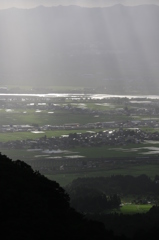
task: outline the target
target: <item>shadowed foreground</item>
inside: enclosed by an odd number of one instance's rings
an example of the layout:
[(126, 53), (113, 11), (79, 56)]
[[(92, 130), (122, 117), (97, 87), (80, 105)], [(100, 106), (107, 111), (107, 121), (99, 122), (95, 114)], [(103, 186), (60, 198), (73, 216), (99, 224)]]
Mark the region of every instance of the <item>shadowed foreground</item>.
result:
[(5, 237), (2, 239), (29, 239), (27, 240), (36, 239), (72, 239), (70, 238), (79, 239), (99, 239), (103, 238), (110, 239), (116, 239), (111, 232), (106, 231), (103, 224), (99, 222), (86, 220), (82, 214), (77, 213), (74, 209), (70, 208), (69, 201), (69, 197), (57, 182), (49, 180), (37, 172), (34, 172), (30, 166), (19, 160), (14, 162), (5, 156), (0, 154), (0, 190), (1, 194), (0, 201), (0, 208), (1, 232)]

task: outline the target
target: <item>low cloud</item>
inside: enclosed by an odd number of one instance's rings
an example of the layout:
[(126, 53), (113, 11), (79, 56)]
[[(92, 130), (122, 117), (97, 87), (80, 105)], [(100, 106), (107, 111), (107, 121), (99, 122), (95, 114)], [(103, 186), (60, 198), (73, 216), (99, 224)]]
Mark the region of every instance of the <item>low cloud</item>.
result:
[(157, 0), (6, 0), (0, 0), (0, 9), (13, 8), (11, 7), (22, 8), (34, 8), (42, 5), (48, 7), (61, 5), (66, 6), (71, 5), (75, 5), (83, 7), (106, 7), (113, 6), (117, 4), (122, 4), (126, 6), (135, 6), (149, 4), (154, 4), (159, 6), (159, 1)]

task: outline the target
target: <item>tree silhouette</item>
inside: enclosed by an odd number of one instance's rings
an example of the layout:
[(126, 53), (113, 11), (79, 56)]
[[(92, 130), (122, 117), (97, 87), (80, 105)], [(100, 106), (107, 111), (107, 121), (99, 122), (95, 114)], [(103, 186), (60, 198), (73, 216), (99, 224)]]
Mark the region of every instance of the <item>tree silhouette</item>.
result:
[(0, 210), (1, 232), (3, 239), (35, 240), (54, 239), (102, 239), (100, 238), (114, 239), (113, 233), (107, 231), (102, 223), (94, 221), (88, 220), (81, 214), (75, 211), (69, 204), (69, 196), (57, 182), (49, 180), (38, 172), (32, 170), (32, 168), (25, 163), (19, 160), (13, 161), (5, 156), (0, 154)]

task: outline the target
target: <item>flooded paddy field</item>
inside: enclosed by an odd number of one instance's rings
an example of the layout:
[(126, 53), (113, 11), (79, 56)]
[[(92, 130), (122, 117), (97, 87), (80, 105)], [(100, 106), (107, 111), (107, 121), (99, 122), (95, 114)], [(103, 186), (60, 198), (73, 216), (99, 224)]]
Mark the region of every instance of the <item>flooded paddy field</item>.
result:
[(37, 170), (44, 174), (51, 179), (58, 181), (63, 186), (78, 177), (95, 177), (117, 175), (129, 175), (138, 176), (142, 174), (146, 174), (150, 177), (153, 178), (158, 174), (159, 170), (159, 162), (158, 153), (155, 155), (144, 155), (143, 153), (150, 151), (156, 151), (159, 147), (159, 143), (154, 145), (158, 147), (153, 148), (154, 142), (150, 149), (149, 145), (144, 144), (140, 144), (138, 147), (131, 145), (124, 147), (112, 147), (104, 146), (106, 147), (83, 148), (63, 149), (52, 150), (46, 149), (1, 149), (1, 152), (14, 160), (20, 159), (32, 166), (34, 170)]
[[(22, 160), (26, 158), (28, 159), (29, 158), (34, 159), (38, 154), (38, 158), (44, 158), (44, 159), (49, 156), (57, 157), (55, 156), (61, 157), (66, 156), (71, 154), (75, 155), (80, 156), (91, 159), (92, 158), (101, 158), (105, 159), (110, 158), (124, 158), (128, 158), (133, 157), (131, 158), (139, 157), (137, 158), (148, 157), (153, 157), (151, 156), (158, 157), (159, 155), (159, 144), (158, 140), (157, 142), (150, 141), (150, 143), (144, 143), (136, 145), (137, 144), (131, 144), (124, 146), (113, 146), (105, 146), (97, 147), (99, 146), (89, 147), (77, 147), (71, 148), (71, 147), (63, 149), (29, 149), (25, 148), (21, 149), (7, 148), (9, 149), (2, 149), (1, 151), (5, 153), (10, 157), (12, 155), (16, 157), (16, 158), (21, 157)], [(56, 136), (60, 136), (58, 135), (63, 133), (58, 131), (55, 134), (50, 132), (44, 133), (39, 133), (40, 136), (45, 136), (46, 133), (48, 137)], [(22, 133), (22, 137), (27, 137), (30, 139), (36, 140), (38, 136), (37, 135), (37, 134), (34, 135), (26, 133), (26, 135)], [(8, 134), (7, 138), (5, 139), (6, 141), (10, 138), (19, 140), (18, 139), (18, 134), (16, 135), (12, 134)], [(1, 138), (6, 135), (2, 134)], [(23, 153), (22, 155), (19, 153)], [(47, 154), (46, 156), (43, 154)], [(19, 139), (21, 139), (20, 136)]]

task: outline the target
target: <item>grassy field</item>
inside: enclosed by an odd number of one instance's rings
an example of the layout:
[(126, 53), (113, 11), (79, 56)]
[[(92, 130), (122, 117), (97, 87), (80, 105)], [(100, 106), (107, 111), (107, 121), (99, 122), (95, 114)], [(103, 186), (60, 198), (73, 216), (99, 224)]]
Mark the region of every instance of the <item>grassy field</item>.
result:
[(149, 204), (135, 205), (137, 204), (126, 204), (124, 205), (117, 210), (116, 209), (112, 211), (117, 213), (121, 214), (119, 213), (126, 214), (131, 214), (144, 213), (148, 212), (153, 205)]
[[(7, 125), (14, 124), (39, 124), (39, 126), (48, 125), (63, 125), (69, 123), (77, 123), (82, 124), (98, 122), (113, 121), (114, 119), (114, 115), (107, 115), (107, 114), (96, 116), (96, 114), (93, 115), (88, 113), (82, 114), (82, 118), (80, 113), (72, 113), (64, 109), (60, 110), (58, 110), (52, 111), (55, 113), (50, 114), (49, 111), (43, 110), (40, 111), (42, 112), (36, 112), (36, 109), (23, 109), (25, 110), (18, 109), (11, 111), (9, 111), (2, 109), (0, 111), (0, 125), (4, 125), (9, 124)], [(115, 116), (116, 120), (130, 120), (131, 118), (127, 116), (119, 115), (120, 116)]]
[[(14, 141), (17, 140), (36, 139), (43, 137), (46, 135), (48, 138), (55, 137), (59, 137), (63, 135), (68, 135), (72, 133), (83, 133), (87, 132), (88, 130), (55, 130), (51, 131), (45, 131), (44, 133), (40, 133), (24, 132), (10, 132), (0, 133), (0, 142)], [(100, 131), (101, 129), (88, 129), (90, 130), (88, 131), (93, 131), (96, 132)], [(102, 131), (104, 131), (104, 129), (102, 129)]]
[(34, 153), (32, 152), (27, 151), (24, 149), (11, 149), (7, 150), (5, 149), (1, 149), (1, 153), (7, 156), (13, 160), (17, 160), (18, 159), (24, 161), (29, 160), (33, 160), (34, 158), (35, 151)]

